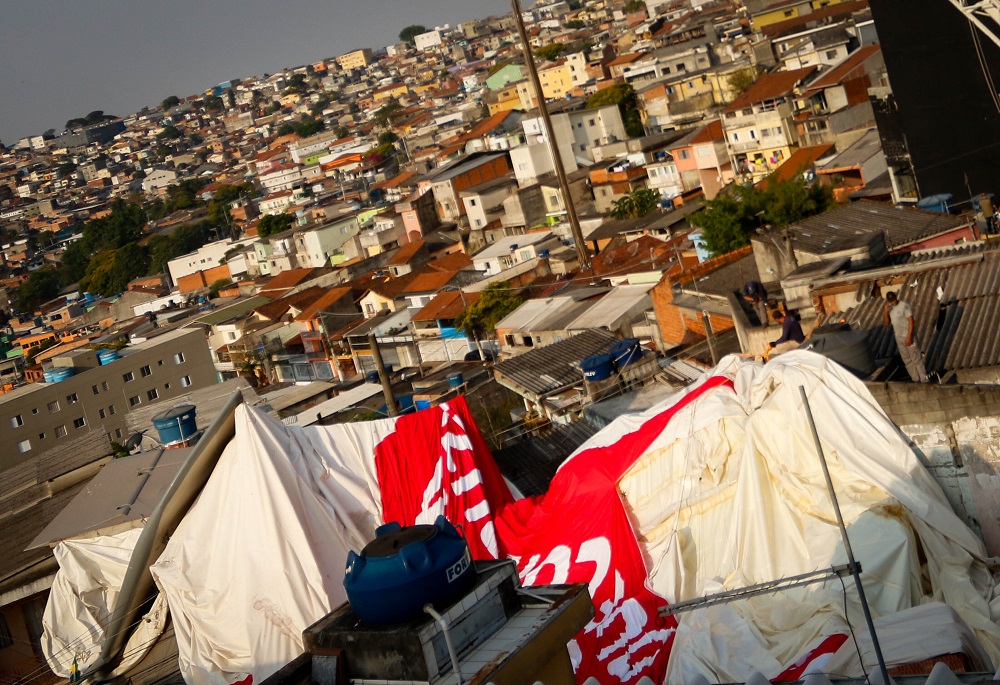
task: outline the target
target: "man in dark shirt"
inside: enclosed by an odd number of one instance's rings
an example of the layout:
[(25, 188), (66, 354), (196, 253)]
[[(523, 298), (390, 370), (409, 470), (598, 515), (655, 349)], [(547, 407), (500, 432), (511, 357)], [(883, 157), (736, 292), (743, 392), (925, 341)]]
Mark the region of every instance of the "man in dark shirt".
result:
[(771, 315), (774, 320), (782, 325), (782, 336), (768, 345), (769, 357), (789, 351), (796, 348), (805, 340), (805, 336), (796, 316), (787, 314), (780, 309), (775, 309)]

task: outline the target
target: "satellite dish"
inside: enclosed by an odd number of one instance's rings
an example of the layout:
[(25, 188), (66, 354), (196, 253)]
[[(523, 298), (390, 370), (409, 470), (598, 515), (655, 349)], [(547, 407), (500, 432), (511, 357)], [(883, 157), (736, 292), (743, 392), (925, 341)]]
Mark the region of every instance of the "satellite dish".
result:
[(134, 434), (130, 436), (124, 445), (125, 449), (130, 452), (140, 446), (143, 438), (145, 437), (143, 432), (139, 432)]

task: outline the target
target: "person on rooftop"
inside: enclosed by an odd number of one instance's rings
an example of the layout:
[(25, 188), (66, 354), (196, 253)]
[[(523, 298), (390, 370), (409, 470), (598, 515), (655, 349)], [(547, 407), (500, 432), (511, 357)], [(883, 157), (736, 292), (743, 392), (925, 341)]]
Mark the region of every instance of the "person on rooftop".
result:
[(768, 344), (768, 358), (795, 349), (806, 339), (797, 317), (793, 314), (788, 314), (779, 307), (772, 310), (771, 316), (774, 320), (782, 325), (782, 335), (776, 340)]
[(885, 294), (884, 320), (886, 325), (891, 325), (900, 355), (910, 377), (912, 381), (923, 383), (929, 382), (925, 367), (923, 358), (916, 335), (914, 318), (912, 308), (905, 302), (899, 300), (895, 292), (889, 292)]

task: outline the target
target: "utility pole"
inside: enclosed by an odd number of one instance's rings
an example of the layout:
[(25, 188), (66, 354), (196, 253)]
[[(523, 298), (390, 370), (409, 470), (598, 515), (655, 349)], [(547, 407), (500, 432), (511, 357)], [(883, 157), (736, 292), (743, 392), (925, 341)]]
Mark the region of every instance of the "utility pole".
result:
[(576, 248), (581, 271), (591, 270), (591, 263), (575, 208), (572, 202), (570, 189), (556, 141), (552, 124), (542, 90), (523, 19), (520, 0), (511, 0), (513, 13), (522, 45), (526, 65), (546, 132), (548, 146), (552, 157), (567, 213), (567, 217)]
[(398, 414), (395, 401), (377, 341), (375, 331), (373, 330), (368, 333), (368, 339), (373, 358), (383, 390), (384, 397), (386, 401), (387, 412), (390, 417), (396, 417)]

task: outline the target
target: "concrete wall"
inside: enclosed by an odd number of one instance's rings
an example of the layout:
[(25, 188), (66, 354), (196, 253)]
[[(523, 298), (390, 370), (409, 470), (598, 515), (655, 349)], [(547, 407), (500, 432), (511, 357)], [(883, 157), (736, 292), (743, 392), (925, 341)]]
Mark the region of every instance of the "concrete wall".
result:
[(989, 556), (1000, 554), (1000, 411), (1000, 387), (961, 385), (940, 386), (905, 383), (866, 383), (868, 388), (885, 411), (911, 442), (912, 447), (939, 484), (958, 515), (983, 538)]

